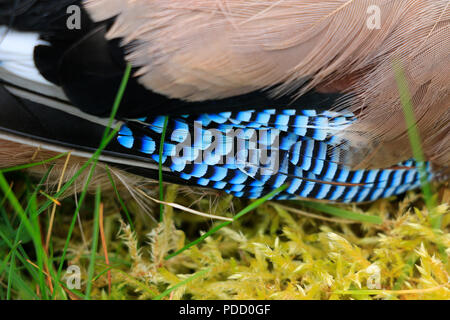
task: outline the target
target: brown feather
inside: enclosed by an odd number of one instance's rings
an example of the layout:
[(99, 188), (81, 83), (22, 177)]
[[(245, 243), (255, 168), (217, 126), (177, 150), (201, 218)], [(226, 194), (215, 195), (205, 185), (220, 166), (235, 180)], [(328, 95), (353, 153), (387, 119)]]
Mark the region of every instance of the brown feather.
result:
[[(26, 164), (41, 162), (59, 155), (59, 153), (23, 144), (0, 139), (0, 168), (9, 168)], [(34, 176), (43, 177), (53, 164), (53, 167), (49, 174), (47, 181), (49, 188), (55, 188), (62, 174), (65, 173), (62, 182), (65, 183), (71, 179), (75, 174), (87, 161), (85, 158), (70, 156), (66, 171), (63, 170), (66, 161), (66, 157), (60, 158), (52, 162), (28, 168), (27, 172)], [(108, 167), (117, 187), (121, 190), (135, 196), (136, 193), (134, 189), (141, 186), (151, 184), (158, 184), (153, 180), (131, 174), (119, 169), (112, 167)], [(114, 192), (114, 190), (108, 176), (105, 164), (100, 162), (97, 165), (88, 190), (94, 192), (99, 184), (105, 192)], [(72, 187), (65, 192), (65, 196), (80, 192), (89, 174), (89, 170), (85, 170), (79, 177)]]
[[(123, 45), (133, 42), (134, 46), (127, 57), (133, 64), (140, 67), (140, 82), (150, 89), (169, 96), (190, 100), (201, 100), (227, 97), (277, 85), (274, 95), (292, 92), (300, 94), (315, 86), (324, 90), (343, 89), (353, 93), (353, 98), (342, 103), (341, 108), (349, 108), (358, 113), (362, 121), (349, 128), (346, 137), (352, 141), (354, 153), (353, 162), (356, 167), (386, 167), (411, 156), (406, 129), (393, 69), (394, 60), (404, 68), (411, 93), (426, 156), (439, 166), (448, 166), (450, 159), (449, 119), (450, 45), (449, 0), (362, 0), (358, 1), (344, 0), (162, 0), (86, 0), (86, 7), (96, 20), (100, 20), (120, 14), (108, 34), (109, 38), (123, 37)], [(373, 5), (379, 6), (381, 15), (381, 28), (372, 30), (367, 27), (368, 8)], [(306, 80), (310, 80), (307, 87), (302, 86)]]
[[(134, 200), (138, 206), (140, 213), (148, 215), (153, 221), (157, 222), (149, 213), (155, 212), (154, 208), (156, 203), (149, 200), (148, 195), (156, 199), (158, 190), (158, 181), (140, 176), (135, 175), (120, 169), (99, 162), (96, 166), (91, 182), (88, 186), (88, 192), (95, 193), (97, 186), (101, 187), (103, 193), (108, 194), (114, 194), (115, 190), (108, 175), (108, 170), (115, 183), (115, 187), (119, 192), (123, 200)], [(59, 155), (59, 153), (53, 151), (49, 151), (42, 148), (0, 139), (0, 169), (13, 167), (33, 163), (41, 162)], [(28, 168), (26, 171), (33, 176), (42, 178), (53, 164), (53, 167), (49, 173), (45, 185), (49, 192), (56, 192), (58, 183), (61, 180), (63, 184), (69, 181), (86, 162), (87, 159), (71, 155), (66, 170), (64, 171), (66, 156), (48, 163)], [(87, 169), (77, 178), (71, 187), (67, 189), (59, 199), (72, 196), (82, 191), (89, 174), (89, 169)], [(217, 197), (217, 193), (213, 191), (199, 187), (180, 187), (180, 192), (187, 192), (191, 194), (195, 192), (202, 196), (209, 195), (213, 197)]]

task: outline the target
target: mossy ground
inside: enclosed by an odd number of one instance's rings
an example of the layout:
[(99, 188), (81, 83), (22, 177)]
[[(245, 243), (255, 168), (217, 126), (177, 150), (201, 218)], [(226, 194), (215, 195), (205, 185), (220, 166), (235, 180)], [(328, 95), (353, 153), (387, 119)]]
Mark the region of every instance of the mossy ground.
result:
[[(445, 186), (438, 186), (436, 196), (439, 204), (430, 215), (419, 191), (411, 192), (402, 197), (382, 200), (370, 204), (339, 206), (351, 211), (382, 217), (381, 225), (342, 220), (304, 207), (301, 201), (281, 202), (269, 201), (191, 248), (170, 259), (165, 258), (216, 225), (219, 221), (194, 215), (165, 205), (164, 223), (158, 224), (159, 206), (155, 202), (145, 211), (126, 195), (122, 195), (134, 226), (133, 231), (114, 192), (102, 192), (103, 216), (98, 220), (100, 232), (96, 254), (91, 253), (95, 222), (95, 202), (93, 196), (89, 196), (82, 209), (69, 244), (60, 283), (65, 283), (65, 271), (69, 265), (78, 266), (81, 272), (81, 288), (53, 293), (55, 282), (44, 263), (41, 282), (32, 274), (34, 269), (39, 274), (39, 258), (35, 246), (26, 233), (20, 236), (20, 243), (12, 249), (0, 238), (0, 297), (15, 299), (58, 298), (83, 299), (90, 279), (89, 299), (385, 299), (450, 299), (450, 263), (447, 257), (450, 253), (450, 190)], [(166, 185), (164, 189), (165, 201), (186, 206), (199, 211), (227, 217), (231, 217), (251, 202), (222, 194), (213, 194), (174, 185)], [(57, 207), (48, 254), (52, 268), (57, 269), (77, 200), (73, 196), (67, 198)], [(2, 195), (0, 229), (10, 240), (15, 238), (20, 220)], [(14, 183), (12, 190), (25, 207), (27, 178), (17, 174), (6, 178)], [(48, 227), (51, 209), (39, 215), (40, 232), (43, 243)], [(441, 230), (431, 229), (431, 216), (441, 216)], [(158, 189), (156, 185), (145, 190), (157, 199)], [(49, 199), (43, 193), (37, 197), (38, 204)], [(89, 278), (90, 265), (94, 276)]]

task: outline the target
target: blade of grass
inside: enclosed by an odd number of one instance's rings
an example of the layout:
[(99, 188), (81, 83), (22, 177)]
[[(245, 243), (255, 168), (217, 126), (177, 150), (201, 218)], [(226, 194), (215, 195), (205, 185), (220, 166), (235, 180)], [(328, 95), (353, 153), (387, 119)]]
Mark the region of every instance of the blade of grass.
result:
[[(38, 269), (39, 278), (38, 281), (40, 289), (41, 297), (42, 299), (47, 300), (48, 296), (47, 288), (45, 280), (46, 275), (44, 273), (45, 265), (44, 267), (45, 261), (45, 257), (47, 255), (43, 247), (42, 240), (43, 239), (40, 234), (40, 228), (38, 219), (37, 215), (30, 214), (30, 220), (34, 227), (34, 228), (39, 235), (39, 245), (35, 245), (36, 256)], [(37, 199), (34, 193), (29, 200), (30, 208), (30, 212), (35, 212), (37, 208)], [(49, 289), (52, 291), (51, 281), (49, 281)]]
[(10, 300), (11, 298), (12, 279), (12, 275), (14, 271), (15, 267), (15, 255), (17, 246), (14, 246), (12, 251), (10, 265), (8, 275), (7, 292), (6, 296), (6, 300)]
[[(45, 248), (48, 250), (49, 245), (55, 216), (56, 212), (56, 207), (58, 203), (56, 202), (55, 202), (52, 208), (51, 214), (50, 217), (49, 225), (46, 238), (45, 244)], [(71, 154), (70, 151), (67, 155), (66, 160), (64, 164), (63, 169), (61, 173), (57, 188), (58, 192), (61, 188), (67, 167), (70, 159)]]
[(185, 285), (190, 282), (202, 276), (210, 271), (210, 269), (206, 269), (198, 272), (186, 279), (177, 284), (172, 287), (169, 288), (159, 295), (153, 298), (152, 300), (160, 300), (162, 299), (178, 288)]
[[(19, 227), (16, 231), (15, 239), (13, 244), (9, 241), (5, 235), (0, 231), (0, 236), (4, 241), (11, 249), (11, 253), (13, 253), (15, 258), (17, 256), (21, 262), (29, 272), (33, 279), (37, 279), (39, 276), (35, 271), (35, 269), (29, 267), (29, 264), (25, 262), (29, 259), (25, 252), (20, 246), (20, 240), (22, 232), (23, 226), (23, 221), (20, 221)], [(43, 176), (33, 192), (33, 195), (36, 196), (39, 190), (47, 179), (50, 173), (54, 166), (54, 164), (52, 164), (47, 171)], [(26, 216), (30, 210), (31, 206), (31, 201), (28, 201), (28, 205), (25, 211)], [(12, 273), (8, 273), (8, 277), (11, 282), (13, 278)], [(15, 250), (17, 248), (22, 253), (17, 253)], [(5, 215), (5, 220), (8, 220)], [(9, 224), (10, 228), (13, 227)], [(8, 286), (10, 283), (8, 281)], [(11, 187), (9, 190), (11, 191)]]
[[(407, 130), (413, 155), (417, 162), (421, 186), (426, 206), (430, 215), (430, 223), (432, 228), (436, 230), (441, 230), (442, 224), (442, 215), (435, 212), (436, 204), (426, 167), (426, 162), (422, 147), (419, 131), (417, 127), (417, 122), (415, 116), (407, 81), (402, 67), (398, 62), (394, 62), (394, 67), (397, 84), (408, 130)], [(444, 261), (448, 260), (446, 248), (443, 244), (438, 244), (439, 251)]]
[(76, 221), (87, 193), (87, 188), (90, 183), (92, 179), (94, 170), (94, 166), (97, 162), (97, 160), (95, 160), (88, 175), (77, 206), (73, 215), (71, 223), (69, 227), (68, 233), (66, 237), (65, 245), (64, 246), (60, 263), (58, 270), (58, 278), (60, 277), (65, 260), (68, 248), (73, 231), (75, 227)]
[[(96, 158), (97, 160), (99, 156), (104, 149), (109, 143), (116, 135), (120, 128), (116, 128), (113, 132), (111, 132), (105, 140), (101, 143), (99, 147), (91, 158), (86, 161), (81, 167), (64, 185), (59, 192), (55, 193), (54, 198), (59, 198), (67, 189), (71, 187), (81, 174), (93, 163)], [(48, 209), (49, 206), (53, 204), (53, 201), (49, 200), (41, 206), (37, 212), (37, 214), (41, 214), (43, 212)]]
[(1, 169), (0, 168), (0, 172), (5, 173), (13, 172), (14, 171), (18, 171), (30, 168), (35, 166), (39, 166), (45, 164), (53, 162), (58, 159), (63, 157), (68, 154), (66, 153), (62, 153), (58, 155), (49, 159), (34, 163), (17, 166), (9, 168)]
[[(132, 282), (143, 291), (152, 296), (156, 296), (157, 292), (152, 290), (147, 284), (140, 281), (126, 272), (114, 266), (110, 266), (110, 268), (106, 268), (108, 269), (102, 271), (102, 275), (103, 274), (108, 270), (112, 270), (116, 273), (118, 273), (125, 278)], [(96, 276), (93, 281), (94, 281), (99, 278), (101, 274)], [(102, 265), (105, 266), (107, 265)]]
[[(7, 197), (12, 207), (19, 217), (25, 228), (31, 237), (33, 241), (35, 249), (39, 259), (43, 258), (45, 263), (49, 266), (49, 263), (46, 255), (41, 241), (40, 230), (36, 226), (34, 222), (30, 221), (26, 213), (20, 204), (17, 198), (13, 192), (8, 192), (9, 186), (2, 172), (0, 172), (0, 187), (3, 191)], [(34, 212), (30, 212), (30, 215), (32, 218), (38, 216), (31, 214)], [(36, 197), (36, 193), (34, 193), (32, 197)]]
[(44, 192), (45, 191), (40, 190), (39, 193), (45, 197), (50, 200), (55, 204), (53, 205), (61, 206), (61, 204), (58, 200)]
[(115, 266), (112, 266), (108, 264), (107, 263), (108, 267), (103, 270), (96, 275), (93, 279), (92, 281), (94, 282), (98, 280), (100, 277), (106, 273), (110, 272)]
[(127, 64), (123, 77), (114, 101), (108, 124), (104, 132), (102, 140), (103, 141), (106, 139), (111, 129), (112, 125), (113, 122), (116, 116), (124, 94), (129, 80), (132, 68), (131, 64)]
[(0, 174), (0, 187), (3, 191), (6, 197), (14, 210), (18, 215), (23, 223), (27, 231), (32, 236), (36, 237), (36, 233), (34, 229), (25, 212), (20, 204), (20, 203), (13, 192), (9, 192), (9, 185), (6, 180), (5, 177), (1, 171)]
[[(7, 236), (2, 232), (0, 230), (0, 237), (12, 251), (14, 247), (20, 248), (20, 244), (16, 243), (15, 244), (11, 243)], [(24, 266), (29, 266), (26, 264), (26, 260), (29, 259), (24, 252), (20, 252), (20, 249), (18, 253), (16, 250), (16, 256)], [(38, 278), (38, 274), (36, 273), (34, 269), (28, 268), (27, 269), (34, 280)]]
[[(40, 241), (39, 246), (35, 248), (36, 256), (39, 269), (39, 277), (38, 282), (40, 286), (43, 299), (48, 299), (47, 287), (52, 295), (55, 293), (53, 284), (54, 274), (53, 266), (49, 258), (48, 251), (43, 242), (44, 238), (41, 233), (41, 229), (39, 217), (36, 213), (38, 207), (37, 202), (38, 189), (39, 189), (44, 180), (42, 180), (38, 187), (32, 187), (32, 184), (28, 176), (25, 177), (26, 185), (27, 207), (25, 211), (29, 211), (30, 220), (33, 224), (39, 235)], [(55, 279), (58, 289), (62, 294), (64, 296), (63, 292), (59, 285), (59, 281)], [(44, 276), (45, 274), (47, 282), (45, 284)], [(39, 193), (45, 194), (40, 189)], [(49, 174), (51, 169), (49, 168), (48, 173)]]
[(242, 217), (242, 216), (255, 209), (261, 205), (268, 200), (274, 197), (274, 196), (288, 188), (288, 185), (282, 185), (282, 186), (274, 190), (265, 196), (253, 202), (242, 210), (232, 218), (235, 221)]
[[(106, 238), (104, 230), (104, 221), (103, 208), (102, 206), (99, 212), (99, 228), (101, 241), (104, 255), (106, 264), (109, 266), (110, 264), (109, 260), (108, 253)], [(111, 271), (107, 271), (108, 285), (108, 294), (111, 294), (111, 286), (112, 282)]]
[[(420, 178), (420, 180), (427, 208), (430, 213), (435, 206), (432, 194), (433, 194), (429, 181), (426, 166), (425, 157), (421, 145), (421, 141), (413, 108), (411, 98), (411, 96), (403, 69), (396, 61), (394, 65), (395, 74), (401, 102), (403, 108), (405, 119), (407, 126), (407, 130), (414, 158), (417, 162)], [(432, 220), (432, 226), (435, 228), (440, 228), (440, 218)]]
[(359, 221), (352, 220), (339, 218), (332, 218), (321, 215), (310, 213), (300, 209), (289, 206), (283, 205), (282, 205), (278, 203), (272, 205), (278, 212), (280, 208), (281, 209), (284, 210), (303, 216), (324, 221), (337, 222), (335, 223), (352, 224), (359, 223)]
[[(36, 300), (39, 299), (39, 298), (34, 291), (30, 289), (30, 284), (25, 281), (16, 273), (15, 273), (11, 276), (12, 282), (13, 282), (17, 285), (15, 286), (22, 291), (27, 293), (28, 297), (24, 297), (23, 299), (27, 299), (25, 300), (32, 299)], [(9, 273), (8, 276), (9, 278)]]
[[(108, 125), (105, 129), (103, 137), (99, 147), (94, 154), (80, 170), (85, 170), (89, 164), (87, 163), (92, 163), (91, 168), (83, 188), (78, 205), (74, 213), (69, 229), (58, 270), (58, 278), (60, 277), (65, 259), (68, 247), (78, 215), (87, 193), (87, 189), (93, 176), (98, 159), (102, 151), (115, 136), (119, 130), (119, 127), (110, 132), (112, 124), (116, 115), (124, 94), (131, 72), (131, 65), (128, 64), (121, 82), (109, 119)], [(82, 172), (78, 173), (63, 186), (58, 194), (62, 194), (70, 185), (66, 187), (69, 182), (71, 185)], [(46, 203), (43, 207), (48, 207)], [(41, 212), (46, 209), (41, 208)]]
[[(7, 200), (7, 194), (4, 198), (3, 196), (1, 203), (0, 201), (0, 208), (3, 208), (4, 206), (4, 204)], [(14, 182), (10, 182), (12, 183), (10, 184), (8, 193), (13, 191), (12, 190), (12, 189), (14, 185)], [(10, 227), (12, 225), (10, 224), (9, 223), (9, 219), (5, 219), (5, 221), (7, 221)]]
[[(42, 247), (40, 245), (38, 253), (42, 255), (45, 269), (44, 272), (46, 271), (48, 284), (53, 297), (59, 291), (61, 299), (68, 299), (54, 269), (53, 260), (53, 252), (51, 251), (51, 255), (48, 254), (49, 250), (48, 245), (43, 242), (44, 237), (40, 235)], [(30, 210), (30, 215), (31, 219), (36, 221), (36, 224), (39, 229), (39, 234), (41, 231), (39, 224), (39, 219), (37, 200), (37, 196), (41, 188), (44, 184), (53, 168), (55, 164), (51, 164), (46, 173), (42, 178), (38, 184), (33, 190), (31, 182), (27, 178), (27, 187), (31, 195), (28, 200), (28, 205), (26, 211)], [(52, 280), (55, 284), (55, 290), (53, 290)], [(70, 155), (70, 151), (68, 154)]]
[[(162, 131), (160, 144), (159, 151), (159, 161), (158, 165), (159, 165), (158, 171), (159, 179), (159, 191), (160, 201), (164, 201), (163, 183), (162, 164), (162, 160), (166, 131), (168, 123), (169, 118), (170, 117), (166, 116), (164, 122), (163, 131)], [(164, 210), (164, 204), (160, 203), (160, 222), (164, 221), (163, 220)]]
[[(10, 250), (8, 254), (7, 254), (3, 260), (2, 264), (0, 267), (0, 274), (4, 273), (3, 272), (3, 269), (6, 268), (7, 265), (9, 260), (15, 252), (17, 248), (20, 244), (20, 240), (18, 243), (14, 244), (14, 245)], [(6, 237), (0, 229), (0, 237), (4, 239)]]
[(99, 221), (100, 215), (102, 215), (101, 211), (103, 211), (103, 205), (101, 202), (101, 190), (98, 186), (96, 190), (95, 200), (94, 221), (92, 241), (91, 248), (91, 255), (88, 270), (87, 287), (86, 285), (85, 299), (89, 301), (91, 292), (94, 273), (95, 269), (95, 265), (97, 250), (99, 234)]
[[(23, 209), (15, 195), (11, 192), (8, 193), (9, 187), (3, 174), (0, 171), (0, 187), (7, 196), (9, 201), (13, 208), (20, 218), (25, 228), (30, 235), (33, 240), (34, 245), (38, 259), (41, 263), (44, 259), (48, 264), (42, 245), (39, 228), (35, 224), (33, 220), (33, 222), (29, 220), (26, 213)], [(43, 275), (39, 274), (39, 281), (41, 288), (42, 293), (46, 298), (46, 293), (45, 286), (42, 281), (42, 276)], [(40, 259), (43, 258), (43, 260)]]
[[(105, 129), (101, 142), (98, 148), (91, 158), (87, 161), (61, 189), (61, 190), (54, 195), (55, 199), (62, 195), (87, 168), (90, 165), (94, 163), (95, 164), (103, 150), (116, 135), (120, 128), (115, 128), (111, 133), (111, 126), (114, 120), (126, 89), (131, 72), (132, 66), (128, 64), (125, 71), (119, 88), (113, 106), (109, 119), (108, 125)], [(39, 214), (46, 210), (52, 203), (49, 199), (39, 210)]]
[(299, 202), (305, 206), (309, 208), (313, 209), (335, 216), (346, 219), (355, 221), (371, 223), (376, 224), (382, 224), (382, 218), (378, 216), (366, 215), (360, 214), (350, 211), (336, 207), (330, 206), (322, 203), (316, 202), (304, 201)]
[[(85, 295), (81, 292), (75, 289), (72, 289), (68, 288), (66, 284), (62, 283), (63, 288), (66, 292), (76, 296), (78, 300), (85, 299)], [(72, 300), (74, 299), (71, 296)]]
[[(265, 196), (253, 202), (242, 210), (236, 215), (233, 217), (233, 221), (236, 221), (244, 215), (258, 207), (268, 200), (284, 190), (288, 187), (288, 185), (284, 185), (274, 190)], [(227, 226), (233, 222), (231, 221), (226, 221), (221, 223), (198, 238), (185, 246), (181, 249), (165, 257), (165, 260), (168, 260), (176, 256), (199, 243), (219, 230)]]

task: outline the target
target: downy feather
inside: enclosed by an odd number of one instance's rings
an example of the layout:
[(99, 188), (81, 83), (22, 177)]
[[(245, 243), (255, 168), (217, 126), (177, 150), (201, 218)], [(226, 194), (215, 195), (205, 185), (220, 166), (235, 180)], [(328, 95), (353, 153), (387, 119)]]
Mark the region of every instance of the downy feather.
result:
[[(129, 47), (128, 60), (140, 68), (140, 82), (148, 88), (171, 97), (195, 101), (232, 96), (263, 88), (278, 86), (272, 94), (296, 93), (300, 95), (314, 87), (329, 90), (343, 89), (350, 94), (339, 106), (357, 113), (360, 120), (348, 128), (347, 138), (356, 150), (351, 165), (355, 168), (385, 167), (412, 157), (393, 67), (397, 62), (406, 74), (425, 154), (435, 165), (446, 168), (450, 161), (449, 121), (450, 117), (449, 83), (450, 79), (450, 16), (448, 0), (357, 0), (274, 0), (270, 1), (252, 0), (86, 0), (85, 5), (95, 20), (118, 16), (108, 34), (109, 38), (123, 38), (123, 44)], [(380, 12), (380, 29), (368, 28), (368, 21), (376, 15), (374, 8)]]

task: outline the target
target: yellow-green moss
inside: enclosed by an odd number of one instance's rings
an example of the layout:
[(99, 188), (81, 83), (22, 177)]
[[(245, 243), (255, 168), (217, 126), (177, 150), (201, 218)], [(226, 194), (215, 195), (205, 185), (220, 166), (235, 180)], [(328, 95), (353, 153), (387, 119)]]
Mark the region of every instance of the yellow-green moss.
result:
[[(123, 224), (118, 238), (112, 235), (108, 241), (112, 249), (110, 255), (127, 263), (118, 263), (112, 270), (113, 290), (108, 296), (106, 274), (96, 281), (93, 297), (107, 299), (150, 299), (166, 291), (165, 299), (450, 299), (449, 270), (450, 266), (447, 257), (450, 252), (450, 214), (448, 206), (448, 189), (443, 188), (444, 196), (435, 212), (443, 217), (442, 230), (431, 230), (429, 215), (417, 193), (410, 193), (400, 201), (393, 198), (358, 207), (346, 206), (349, 210), (369, 213), (383, 218), (383, 225), (377, 225), (323, 220), (301, 215), (301, 211), (289, 212), (291, 207), (311, 213), (300, 204), (267, 202), (243, 219), (220, 231), (200, 244), (167, 261), (163, 258), (169, 253), (179, 249), (186, 243), (186, 238), (193, 239), (214, 225), (214, 221), (209, 221), (166, 207), (164, 223), (152, 228), (139, 225), (137, 236), (131, 232), (130, 227)], [(196, 203), (197, 209), (215, 209), (214, 214), (231, 216), (230, 209), (243, 207), (242, 201), (230, 197), (214, 198), (206, 197)], [(172, 185), (166, 195), (166, 201), (189, 204), (194, 196), (187, 196)], [(195, 278), (167, 294), (167, 289), (175, 286), (190, 277)], [(107, 267), (102, 263), (97, 266), (97, 273)], [(198, 277), (201, 270), (207, 270)], [(155, 206), (155, 216), (159, 210)]]
[[(343, 220), (309, 209), (300, 202), (267, 202), (199, 244), (168, 260), (167, 256), (221, 222), (181, 211), (165, 205), (164, 222), (158, 225), (159, 205), (148, 203), (145, 210), (124, 194), (124, 200), (133, 220), (135, 233), (129, 225), (114, 192), (102, 192), (105, 217), (103, 223), (110, 265), (106, 265), (101, 241), (98, 245), (91, 295), (92, 299), (359, 299), (450, 299), (449, 275), (450, 233), (449, 189), (442, 185), (438, 194), (438, 207), (429, 213), (419, 192), (411, 192), (399, 199), (394, 197), (369, 204), (338, 206), (357, 213), (378, 216), (384, 221), (380, 225)], [(179, 204), (200, 211), (231, 218), (251, 201), (168, 184), (164, 189), (165, 201)], [(67, 255), (67, 263), (81, 267), (82, 288), (69, 294), (66, 289), (67, 298), (83, 298), (91, 256), (90, 252), (94, 212), (94, 202), (91, 196), (80, 211), (79, 224), (75, 227)], [(50, 250), (56, 268), (63, 248), (76, 202), (73, 198), (67, 198), (57, 210)], [(27, 286), (39, 296), (38, 285), (17, 258), (14, 277), (20, 277)], [(0, 273), (0, 285), (7, 288), (9, 264), (4, 264)], [(10, 298), (25, 298), (29, 296), (13, 284)], [(431, 216), (442, 217), (441, 230), (431, 229)], [(40, 217), (41, 227), (45, 235), (50, 214), (44, 212)], [(12, 189), (19, 197), (23, 192), (23, 184), (19, 178)], [(158, 187), (145, 188), (150, 195), (157, 197)], [(10, 248), (0, 246), (2, 258), (12, 252)], [(5, 203), (3, 214), (14, 211)], [(108, 290), (108, 271), (110, 271), (112, 287)], [(12, 213), (10, 219), (13, 226), (18, 221)], [(57, 299), (64, 297), (58, 292)], [(42, 196), (41, 202), (48, 200)]]

